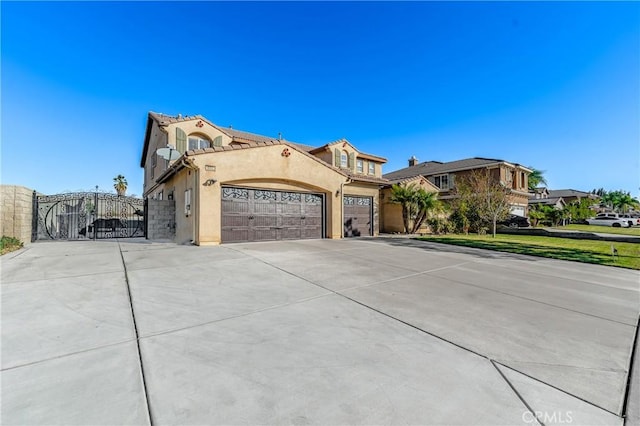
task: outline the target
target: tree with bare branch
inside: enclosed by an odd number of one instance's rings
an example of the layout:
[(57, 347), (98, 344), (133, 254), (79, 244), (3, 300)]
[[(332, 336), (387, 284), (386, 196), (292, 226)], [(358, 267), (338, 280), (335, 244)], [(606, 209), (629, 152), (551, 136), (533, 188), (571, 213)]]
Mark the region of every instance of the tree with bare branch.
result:
[[(482, 222), (492, 225), (493, 237), (496, 237), (496, 230), (498, 222), (507, 218), (510, 211), (509, 192), (510, 190), (492, 176), (490, 170), (486, 169), (482, 170), (474, 170), (468, 174), (456, 178), (456, 191), (459, 202), (465, 204), (470, 216), (474, 216)], [(477, 230), (480, 231), (481, 225), (476, 223)]]

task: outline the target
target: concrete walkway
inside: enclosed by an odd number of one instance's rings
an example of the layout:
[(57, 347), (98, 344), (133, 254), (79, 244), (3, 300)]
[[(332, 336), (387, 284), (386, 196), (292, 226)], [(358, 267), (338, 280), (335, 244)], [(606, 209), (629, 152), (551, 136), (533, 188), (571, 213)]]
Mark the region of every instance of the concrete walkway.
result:
[[(240, 244), (211, 247), (180, 246), (135, 240), (39, 243), (2, 257), (2, 424), (480, 424), (623, 424), (623, 413), (638, 416), (637, 400), (626, 405), (627, 384), (640, 307), (639, 274), (634, 271), (401, 239), (362, 239)], [(638, 393), (637, 373), (631, 390)]]

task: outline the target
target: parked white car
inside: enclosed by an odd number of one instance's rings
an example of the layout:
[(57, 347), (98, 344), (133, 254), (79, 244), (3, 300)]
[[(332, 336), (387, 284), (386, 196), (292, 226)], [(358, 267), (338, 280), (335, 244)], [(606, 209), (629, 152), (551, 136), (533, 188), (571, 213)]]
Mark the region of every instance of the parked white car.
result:
[(615, 217), (605, 216), (597, 216), (599, 217), (587, 219), (586, 221), (588, 225), (608, 226), (615, 227), (630, 227), (628, 219)]
[(625, 219), (628, 223), (629, 227), (636, 226), (636, 225), (640, 226), (640, 217), (638, 217), (634, 214), (620, 214), (611, 212), (609, 213), (601, 213), (596, 215), (595, 219), (608, 218)]
[(625, 219), (629, 222), (629, 226), (640, 226), (640, 217), (634, 215), (628, 214), (624, 214), (620, 216)]

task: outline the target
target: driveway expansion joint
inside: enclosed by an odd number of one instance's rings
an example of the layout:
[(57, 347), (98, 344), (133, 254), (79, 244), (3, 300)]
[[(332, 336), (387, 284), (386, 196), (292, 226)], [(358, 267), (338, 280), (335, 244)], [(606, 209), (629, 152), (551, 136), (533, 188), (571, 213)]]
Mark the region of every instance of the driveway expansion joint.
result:
[(635, 359), (638, 355), (636, 351), (640, 326), (640, 315), (636, 327), (636, 332), (632, 344), (632, 348), (630, 357), (629, 362), (629, 366), (627, 376), (627, 380), (625, 388), (625, 392), (623, 401), (622, 414), (625, 419), (626, 424), (627, 413), (632, 379), (632, 372), (639, 367), (635, 361)]
[(95, 347), (87, 348), (82, 350), (71, 352), (66, 353), (55, 356), (42, 359), (21, 364), (14, 365), (0, 369), (1, 372), (8, 371), (24, 367), (26, 367), (43, 363), (53, 360), (60, 359), (76, 355), (95, 351), (132, 342), (136, 339), (127, 339), (120, 341), (102, 345)]
[(492, 365), (519, 399), (525, 406), (528, 410), (535, 418), (538, 423), (542, 426), (546, 426), (539, 418), (537, 414), (517, 390), (500, 369), (499, 369), (494, 360), (490, 359), (489, 360)]
[(252, 311), (217, 319), (182, 327), (150, 333), (146, 335), (140, 336), (138, 340), (140, 340), (173, 333), (179, 332), (226, 321), (249, 316), (263, 312), (286, 307), (329, 296), (334, 295), (331, 291), (320, 295), (308, 297), (291, 302), (271, 306)]
[(141, 378), (145, 404), (150, 426), (154, 424), (149, 400), (147, 384), (146, 383), (145, 374), (142, 356), (141, 354), (139, 334), (136, 321), (132, 298), (131, 289), (129, 281), (126, 263), (121, 248), (119, 240), (118, 242), (118, 248), (120, 252), (120, 255), (124, 272), (125, 281), (127, 292), (130, 311), (135, 334), (136, 347)]
[(503, 362), (495, 360), (491, 360), (496, 364), (509, 369), (522, 375), (528, 378), (538, 382), (556, 390), (565, 394), (571, 397), (581, 401), (594, 407), (618, 417), (621, 417), (619, 413), (616, 413), (608, 409), (602, 407), (581, 397), (578, 396), (560, 388), (554, 385), (532, 376), (508, 365)]
[[(526, 297), (513, 294), (503, 291), (494, 289), (480, 285), (466, 282), (450, 278), (434, 275), (435, 277), (458, 284), (477, 288), (511, 297), (517, 298), (540, 304), (575, 313), (600, 319), (631, 327), (635, 327), (635, 325), (612, 319), (576, 310), (565, 307), (542, 301)], [(432, 272), (438, 271), (436, 269)], [(445, 269), (444, 267), (439, 269)]]
[[(329, 288), (270, 263), (267, 261), (256, 256), (250, 255), (250, 256), (267, 265), (325, 290), (375, 312), (442, 341), (450, 344), (463, 350), (485, 359), (492, 363), (496, 363), (512, 370), (540, 383), (541, 383), (588, 404), (599, 409), (619, 417), (621, 415), (597, 405), (583, 398), (577, 396), (555, 386), (506, 365), (472, 349), (461, 345), (410, 323), (400, 319), (373, 307), (359, 301), (337, 291)], [(507, 380), (508, 383), (524, 404), (528, 406)], [(536, 417), (536, 420), (543, 426), (545, 425)], [(421, 275), (425, 273), (418, 273), (414, 275)], [(382, 282), (375, 284), (382, 284)]]

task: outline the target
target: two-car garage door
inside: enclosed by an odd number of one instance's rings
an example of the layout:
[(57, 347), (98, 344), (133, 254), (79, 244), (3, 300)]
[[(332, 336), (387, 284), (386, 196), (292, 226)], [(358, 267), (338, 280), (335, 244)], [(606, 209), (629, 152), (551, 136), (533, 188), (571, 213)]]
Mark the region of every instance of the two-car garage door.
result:
[(267, 190), (235, 187), (222, 187), (222, 242), (239, 242), (323, 238), (323, 226), (324, 196), (321, 194)]

